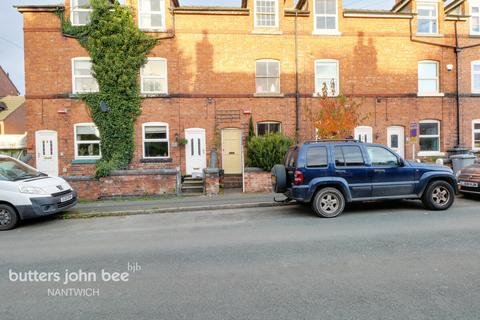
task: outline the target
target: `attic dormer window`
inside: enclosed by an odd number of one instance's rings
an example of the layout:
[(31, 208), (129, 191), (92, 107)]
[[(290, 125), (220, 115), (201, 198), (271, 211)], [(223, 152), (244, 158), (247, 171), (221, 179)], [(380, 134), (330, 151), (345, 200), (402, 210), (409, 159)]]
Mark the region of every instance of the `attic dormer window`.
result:
[(255, 0), (255, 27), (264, 28), (278, 27), (278, 0)]
[(417, 31), (421, 34), (438, 34), (438, 8), (437, 3), (418, 3), (417, 7), (418, 17), (418, 27)]

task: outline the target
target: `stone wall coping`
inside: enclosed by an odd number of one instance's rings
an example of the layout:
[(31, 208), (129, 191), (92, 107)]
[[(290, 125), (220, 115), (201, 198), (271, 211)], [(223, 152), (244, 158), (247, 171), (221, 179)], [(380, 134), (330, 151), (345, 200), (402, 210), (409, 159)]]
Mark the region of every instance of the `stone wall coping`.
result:
[(256, 167), (245, 167), (244, 172), (259, 172), (270, 173), (269, 171), (265, 171), (264, 169)]
[(206, 168), (202, 170), (205, 172), (203, 173), (210, 174), (219, 174), (220, 170), (219, 168)]
[[(131, 176), (152, 175), (177, 175), (177, 169), (147, 169), (145, 170), (118, 170), (111, 172), (110, 176)], [(82, 181), (97, 180), (92, 176), (66, 176), (62, 178), (68, 181)]]

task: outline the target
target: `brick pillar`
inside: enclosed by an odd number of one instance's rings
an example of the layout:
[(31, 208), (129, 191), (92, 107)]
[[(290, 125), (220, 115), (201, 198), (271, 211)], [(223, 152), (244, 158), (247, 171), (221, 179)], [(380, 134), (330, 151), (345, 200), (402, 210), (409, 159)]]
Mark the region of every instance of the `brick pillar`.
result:
[(219, 179), (219, 169), (217, 168), (208, 168), (204, 169), (204, 182), (205, 188), (204, 188), (206, 196), (207, 195), (217, 195), (219, 192), (219, 188), (220, 184)]

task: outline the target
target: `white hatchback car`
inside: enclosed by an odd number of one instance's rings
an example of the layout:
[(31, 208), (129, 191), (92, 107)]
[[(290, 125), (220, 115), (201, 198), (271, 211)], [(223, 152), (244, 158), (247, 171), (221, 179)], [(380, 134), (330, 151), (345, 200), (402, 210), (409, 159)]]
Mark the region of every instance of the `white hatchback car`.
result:
[(77, 197), (76, 193), (66, 181), (61, 178), (49, 176), (22, 162), (11, 157), (0, 155), (0, 231), (14, 228), (20, 220), (22, 220), (54, 214), (70, 208), (76, 205), (77, 201)]

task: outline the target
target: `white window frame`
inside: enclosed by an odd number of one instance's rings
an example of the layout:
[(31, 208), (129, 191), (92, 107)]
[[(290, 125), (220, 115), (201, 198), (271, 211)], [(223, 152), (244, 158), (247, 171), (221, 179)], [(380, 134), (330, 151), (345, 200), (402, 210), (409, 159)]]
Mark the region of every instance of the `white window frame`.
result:
[[(417, 95), (420, 96), (443, 96), (443, 93), (440, 92), (440, 73), (439, 62), (434, 60), (423, 60), (418, 62), (417, 67), (417, 91), (418, 91)], [(420, 78), (420, 64), (423, 64), (421, 63), (425, 63), (436, 64), (437, 76), (436, 78)], [(434, 92), (424, 92), (420, 91), (420, 85), (419, 85), (421, 80), (436, 80), (436, 89), (438, 89)]]
[[(438, 2), (435, 0), (433, 1), (422, 1), (417, 3), (417, 34), (420, 35), (435, 35), (439, 34), (439, 11)], [(419, 32), (418, 27), (419, 25), (418, 20), (420, 20), (420, 16), (418, 14), (420, 8), (427, 8), (431, 9), (433, 6), (435, 9), (435, 16), (430, 16), (426, 18), (422, 18), (426, 20), (436, 21), (436, 30), (431, 32)]]
[[(150, 30), (154, 31), (161, 32), (166, 30), (166, 17), (165, 19), (166, 11), (166, 7), (165, 0), (158, 0), (161, 1), (161, 10), (159, 11), (146, 11), (142, 10), (141, 1), (143, 0), (138, 0), (137, 2), (138, 8), (137, 13), (138, 11), (138, 21), (139, 29), (144, 30)], [(156, 28), (152, 27), (146, 28), (142, 26), (142, 14), (161, 14), (162, 16), (162, 26)]]
[(262, 28), (260, 29), (267, 28), (265, 29), (278, 28), (279, 26), (279, 8), (278, 1), (280, 0), (274, 0), (275, 2), (275, 25), (273, 26), (264, 26), (258, 25), (257, 20), (257, 2), (262, 0), (254, 0), (254, 27), (257, 28)]
[[(313, 19), (314, 29), (313, 34), (324, 35), (340, 35), (338, 23), (339, 19), (338, 17), (339, 13), (338, 6), (338, 0), (335, 0), (335, 6), (336, 10), (335, 14), (317, 14), (316, 9), (316, 4), (315, 0), (313, 0)], [(321, 16), (330, 17), (334, 16), (335, 18), (335, 28), (333, 29), (319, 29), (317, 25), (317, 16)]]
[(75, 62), (78, 61), (87, 61), (91, 62), (91, 58), (89, 57), (75, 57), (77, 58), (72, 58), (71, 62), (72, 74), (72, 93), (76, 94), (80, 93), (84, 93), (99, 92), (97, 91), (78, 91), (76, 87), (76, 83), (75, 79), (78, 78), (93, 78), (97, 83), (98, 87), (98, 83), (96, 79), (93, 75), (92, 71), (91, 69), (91, 74), (90, 76), (84, 75), (75, 75)]
[[(281, 122), (277, 121), (261, 121), (257, 122), (256, 130), (257, 137), (259, 135), (258, 132), (259, 132), (258, 128), (260, 124), (265, 124), (269, 126), (271, 124), (279, 125), (279, 132), (277, 133), (281, 133), (282, 131), (282, 126)], [(270, 134), (271, 132), (269, 127), (267, 134)]]
[(77, 4), (78, 0), (71, 0), (70, 17), (70, 21), (73, 26), (83, 26), (87, 24), (75, 23), (74, 22), (74, 13), (77, 12), (89, 12), (90, 14), (94, 11), (93, 10), (92, 8), (87, 9), (85, 8), (79, 8)]
[[(470, 0), (470, 13), (471, 17), (474, 17), (472, 8), (475, 7), (479, 7), (479, 13), (476, 15), (474, 15), (480, 19), (480, 0)], [(473, 30), (473, 26), (470, 17), (469, 21), (470, 29), (470, 34), (473, 35), (480, 35), (480, 31), (475, 31)]]
[[(273, 59), (257, 59), (255, 62), (255, 93), (258, 95), (280, 95), (281, 93), (281, 65), (279, 60)], [(269, 92), (271, 91), (265, 92), (259, 92), (257, 91), (258, 87), (257, 82), (258, 77), (257, 74), (257, 63), (260, 62), (267, 62), (265, 63), (272, 62), (276, 62), (278, 65), (278, 80), (279, 78), (278, 85), (278, 90), (275, 92)], [(264, 78), (274, 78), (272, 77), (261, 77)]]
[(340, 81), (339, 64), (339, 60), (331, 59), (318, 59), (314, 61), (314, 83), (315, 89), (314, 96), (322, 96), (322, 88), (317, 88), (317, 78), (320, 78), (318, 74), (317, 73), (317, 64), (320, 63), (335, 63), (336, 65), (335, 93), (333, 96), (331, 93), (331, 88), (329, 84), (327, 84), (327, 96), (331, 97), (335, 97), (339, 95), (340, 91)]
[[(145, 64), (149, 61), (164, 61), (165, 63), (165, 75), (163, 76), (144, 76), (143, 73), (144, 67), (145, 65), (141, 67), (140, 75), (141, 81), (141, 93), (146, 95), (151, 94), (168, 94), (168, 63), (166, 58), (150, 57), (146, 59), (147, 61)], [(145, 79), (161, 79), (159, 80), (165, 79), (165, 92), (157, 91), (145, 91), (143, 81)]]
[[(167, 159), (171, 158), (170, 142), (169, 137), (170, 139), (169, 130), (169, 124), (164, 122), (147, 122), (142, 124), (142, 155), (144, 159)], [(154, 157), (147, 157), (145, 153), (145, 143), (147, 142), (167, 142), (167, 144), (168, 156)], [(154, 127), (161, 126), (165, 126), (166, 128), (166, 138), (162, 139), (145, 139), (145, 128), (150, 126)]]
[[(102, 156), (101, 151), (101, 137), (97, 140), (86, 140), (78, 141), (77, 138), (77, 128), (80, 127), (84, 126), (95, 127), (97, 131), (98, 130), (97, 126), (93, 123), (78, 123), (74, 124), (74, 153), (75, 151), (74, 158), (76, 160), (96, 160), (101, 159)], [(78, 145), (81, 144), (91, 144), (94, 143), (98, 143), (99, 145), (99, 156), (79, 156), (78, 153)]]
[(480, 148), (476, 147), (475, 146), (475, 132), (480, 133), (480, 129), (475, 129), (475, 124), (480, 124), (480, 119), (475, 119), (473, 120), (472, 121), (472, 150), (476, 151), (480, 151)]
[(474, 72), (474, 66), (476, 65), (480, 66), (480, 60), (476, 60), (471, 62), (471, 92), (473, 93), (480, 94), (480, 86), (479, 88), (475, 88), (474, 85), (474, 77), (476, 74), (480, 75), (480, 71)]
[[(418, 135), (418, 142), (420, 147), (420, 140), (423, 138), (438, 138), (438, 150), (424, 151), (420, 151), (419, 149), (418, 156), (433, 156), (442, 155), (441, 150), (441, 122), (438, 120), (421, 120), (420, 122), (419, 120)], [(422, 135), (421, 132), (421, 124), (425, 124), (426, 123), (433, 123), (437, 124), (438, 128), (438, 135)]]

